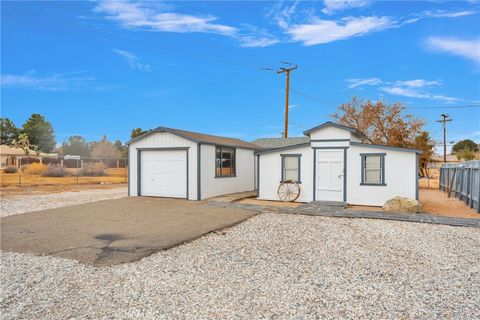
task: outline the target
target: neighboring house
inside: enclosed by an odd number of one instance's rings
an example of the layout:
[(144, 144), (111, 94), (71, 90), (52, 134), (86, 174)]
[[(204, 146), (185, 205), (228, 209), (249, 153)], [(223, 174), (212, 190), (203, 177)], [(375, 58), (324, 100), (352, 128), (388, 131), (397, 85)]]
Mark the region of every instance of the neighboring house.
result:
[(281, 181), (290, 180), (297, 181), (300, 186), (301, 192), (297, 202), (322, 201), (338, 201), (356, 205), (364, 205), (381, 206), (388, 200), (396, 196), (418, 199), (418, 158), (419, 150), (363, 143), (364, 136), (354, 129), (331, 122), (327, 122), (304, 132), (309, 141), (293, 145), (256, 151), (256, 161), (258, 198), (268, 200), (279, 200), (277, 190)]
[(20, 159), (28, 158), (37, 159), (42, 162), (44, 158), (56, 158), (58, 154), (51, 154), (41, 153), (38, 155), (34, 150), (30, 150), (28, 156), (25, 153), (22, 149), (5, 145), (0, 145), (0, 163), (1, 167), (10, 166), (16, 166), (16, 167), (20, 166)]
[[(449, 163), (454, 163), (461, 162), (464, 160), (459, 160), (456, 155), (452, 154), (447, 154), (446, 157), (446, 162)], [(443, 164), (443, 155), (435, 154), (431, 156), (431, 161), (434, 162)]]
[(129, 148), (129, 196), (152, 196), (182, 198), (193, 200), (199, 200), (224, 194), (255, 190), (254, 151), (260, 149), (257, 145), (237, 139), (216, 136), (163, 127), (159, 127), (133, 139), (128, 142)]

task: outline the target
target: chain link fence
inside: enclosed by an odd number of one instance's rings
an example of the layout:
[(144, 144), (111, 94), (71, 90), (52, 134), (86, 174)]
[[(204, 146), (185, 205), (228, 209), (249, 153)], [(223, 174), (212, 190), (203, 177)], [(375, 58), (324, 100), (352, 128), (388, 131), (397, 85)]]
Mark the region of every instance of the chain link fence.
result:
[(81, 157), (77, 160), (66, 157), (48, 157), (22, 156), (16, 158), (14, 163), (0, 171), (0, 187), (21, 186), (61, 185), (88, 184), (124, 184), (128, 182), (128, 158), (101, 158)]

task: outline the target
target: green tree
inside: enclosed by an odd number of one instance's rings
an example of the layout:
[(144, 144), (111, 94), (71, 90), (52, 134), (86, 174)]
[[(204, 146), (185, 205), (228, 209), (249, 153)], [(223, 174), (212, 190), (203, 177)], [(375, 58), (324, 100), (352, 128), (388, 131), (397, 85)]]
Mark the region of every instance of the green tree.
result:
[(466, 149), (471, 151), (474, 152), (477, 150), (477, 144), (473, 141), (469, 139), (464, 139), (466, 140), (462, 140), (454, 144), (452, 148), (452, 154), (456, 154), (458, 152), (462, 151)]
[(132, 139), (141, 135), (147, 132), (145, 131), (144, 131), (140, 128), (134, 128), (136, 129), (132, 129), (131, 133), (131, 137)]
[(20, 132), (19, 130), (12, 121), (8, 118), (6, 118), (0, 117), (0, 144), (5, 145), (9, 145), (9, 146), (13, 145), (14, 140), (17, 138)]
[(36, 148), (37, 147), (31, 144), (30, 144), (28, 135), (24, 133), (21, 133), (15, 141), (14, 139), (13, 146), (14, 146), (23, 150), (25, 154), (25, 155), (29, 155), (31, 149), (34, 147)]
[(52, 152), (54, 149), (56, 144), (52, 126), (50, 122), (46, 121), (42, 115), (38, 114), (32, 114), (28, 120), (24, 123), (22, 132), (28, 135), (30, 144), (38, 146), (39, 150), (46, 153)]
[(91, 154), (92, 159), (93, 158), (102, 159), (116, 159), (120, 157), (120, 153), (117, 149), (112, 142), (108, 141), (106, 135), (103, 135), (102, 140), (95, 143), (94, 144)]
[(75, 135), (70, 137), (62, 144), (62, 151), (63, 155), (78, 155), (82, 157), (88, 157), (90, 154), (90, 149), (89, 145), (82, 136)]
[(458, 160), (463, 160), (467, 161), (475, 159), (475, 152), (467, 148), (461, 150), (456, 152), (455, 154)]
[(419, 160), (419, 164), (421, 168), (426, 168), (429, 160), (433, 154), (434, 150), (434, 143), (429, 134), (427, 131), (423, 131), (415, 138), (414, 147), (417, 149), (422, 150), (422, 154), (420, 154)]

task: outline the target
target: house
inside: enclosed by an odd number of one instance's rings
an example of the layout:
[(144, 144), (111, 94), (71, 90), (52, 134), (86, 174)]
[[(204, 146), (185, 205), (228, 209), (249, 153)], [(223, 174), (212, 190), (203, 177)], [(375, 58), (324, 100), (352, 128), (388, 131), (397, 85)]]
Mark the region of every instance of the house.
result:
[[(12, 166), (19, 167), (21, 163), (22, 165), (32, 161), (30, 160), (43, 162), (43, 158), (52, 158), (57, 159), (57, 154), (55, 153), (49, 154), (41, 152), (38, 156), (34, 150), (29, 150), (28, 155), (26, 155), (23, 149), (10, 146), (6, 145), (0, 145), (0, 166), (3, 167), (8, 166)], [(23, 160), (27, 158), (29, 160)], [(22, 159), (22, 163), (20, 160)]]
[(279, 200), (278, 191), (279, 186), (282, 181), (293, 180), (297, 182), (300, 187), (300, 195), (296, 201), (300, 202), (319, 201), (337, 201), (357, 205), (381, 206), (388, 200), (396, 196), (418, 199), (418, 150), (365, 143), (363, 135), (354, 129), (331, 122), (327, 122), (304, 132), (305, 136), (309, 138), (307, 142), (256, 151), (257, 189), (259, 199), (270, 200)]
[(260, 149), (257, 145), (237, 139), (216, 136), (164, 127), (159, 127), (133, 139), (127, 142), (129, 153), (129, 178), (128, 191), (130, 196), (150, 196), (184, 198), (191, 200), (199, 200), (224, 194), (255, 190), (254, 151)]

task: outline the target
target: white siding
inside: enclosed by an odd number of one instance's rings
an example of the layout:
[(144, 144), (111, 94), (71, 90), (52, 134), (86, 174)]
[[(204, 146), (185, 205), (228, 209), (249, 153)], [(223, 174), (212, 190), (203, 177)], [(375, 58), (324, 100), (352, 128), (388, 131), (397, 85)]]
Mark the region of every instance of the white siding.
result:
[(351, 132), (347, 130), (339, 128), (332, 126), (327, 126), (310, 133), (310, 136), (311, 140), (324, 139), (351, 139)]
[(292, 149), (280, 150), (275, 152), (260, 154), (259, 181), (260, 185), (258, 198), (266, 200), (279, 200), (277, 190), (281, 180), (281, 154), (301, 154), (301, 182), (300, 186), (301, 190), (300, 196), (297, 202), (305, 202), (312, 201), (313, 197), (313, 179), (312, 181), (313, 174), (312, 170), (313, 156), (313, 151), (310, 146)]
[(211, 145), (201, 144), (201, 198), (203, 199), (220, 195), (225, 194), (247, 191), (251, 191), (255, 189), (254, 180), (255, 171), (254, 168), (254, 151), (246, 149), (236, 148), (236, 177), (227, 177), (215, 178), (215, 146)]
[(129, 190), (130, 196), (137, 196), (137, 148), (174, 148), (189, 147), (188, 154), (188, 178), (189, 184), (188, 188), (189, 190), (188, 199), (193, 200), (197, 200), (197, 144), (194, 142), (172, 134), (164, 132), (165, 133), (154, 133), (134, 142), (129, 145)]
[[(396, 196), (401, 196), (415, 199), (416, 193), (416, 154), (413, 152), (399, 151), (381, 147), (381, 146), (376, 147), (352, 146), (347, 151), (347, 202), (351, 204), (364, 205), (381, 206), (388, 200)], [(361, 153), (385, 153), (385, 180), (386, 186), (361, 186)]]

